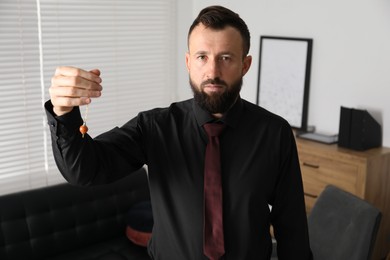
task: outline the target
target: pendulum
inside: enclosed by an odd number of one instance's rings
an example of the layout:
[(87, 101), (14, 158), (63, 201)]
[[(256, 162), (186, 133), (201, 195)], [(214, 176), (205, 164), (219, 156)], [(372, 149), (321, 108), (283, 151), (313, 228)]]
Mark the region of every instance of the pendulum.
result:
[(79, 130), (82, 135), (82, 138), (84, 138), (84, 135), (88, 132), (88, 128), (86, 124), (88, 113), (88, 103), (86, 106), (85, 118), (84, 116), (83, 124), (80, 126)]
[(84, 135), (88, 132), (88, 128), (86, 124), (88, 113), (88, 103), (86, 106), (85, 118), (84, 116), (83, 124), (80, 126), (79, 130), (82, 135), (82, 138), (84, 138)]
[(87, 132), (88, 131), (88, 127), (87, 127), (85, 122), (84, 121), (83, 125), (80, 126), (79, 130), (82, 135), (82, 138), (84, 138), (84, 136)]

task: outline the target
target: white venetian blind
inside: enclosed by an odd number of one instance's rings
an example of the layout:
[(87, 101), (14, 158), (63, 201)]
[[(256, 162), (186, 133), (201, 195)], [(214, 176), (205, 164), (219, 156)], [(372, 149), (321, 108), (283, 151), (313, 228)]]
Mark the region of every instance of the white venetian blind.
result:
[(23, 0), (0, 0), (0, 7), (0, 134), (0, 193), (4, 194), (9, 192), (42, 186), (46, 184), (45, 153), (43, 126), (42, 95), (39, 70), (39, 43), (37, 21), (37, 10), (35, 1)]
[[(52, 156), (50, 136), (43, 109), (43, 102), (49, 99), (48, 90), (51, 78), (57, 66), (66, 65), (88, 69), (99, 68), (102, 73), (103, 97), (93, 100), (89, 108), (88, 121), (89, 133), (93, 136), (125, 123), (140, 111), (159, 106), (167, 106), (174, 96), (175, 86), (175, 31), (176, 25), (175, 0), (104, 0), (98, 1), (76, 0), (38, 0), (33, 2), (28, 0), (1, 0), (0, 5), (0, 86), (1, 90), (0, 105), (0, 194), (54, 184), (63, 180), (56, 167)], [(80, 109), (84, 116), (85, 107)]]

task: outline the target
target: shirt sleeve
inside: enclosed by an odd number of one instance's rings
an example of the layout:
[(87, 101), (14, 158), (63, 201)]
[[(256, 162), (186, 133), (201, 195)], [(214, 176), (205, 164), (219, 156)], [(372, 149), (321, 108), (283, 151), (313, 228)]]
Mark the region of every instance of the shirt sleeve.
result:
[(280, 169), (275, 192), (274, 204), (272, 205), (271, 220), (274, 230), (275, 239), (277, 240), (277, 247), (278, 259), (282, 260), (289, 259), (302, 259), (309, 260), (313, 259), (312, 253), (310, 249), (307, 221), (305, 206), (302, 180), (299, 162), (295, 140), (290, 127), (287, 127), (281, 130), (279, 147), (280, 155)]
[(72, 111), (62, 116), (56, 116), (53, 111), (53, 107), (50, 100), (45, 103), (45, 110), (47, 117), (51, 135), (52, 147), (54, 158), (58, 168), (65, 179), (72, 184), (81, 185), (94, 185), (110, 183), (123, 177), (135, 171), (144, 165), (145, 162), (142, 143), (142, 136), (137, 118), (133, 119), (127, 123), (125, 128), (115, 128), (93, 139), (86, 133), (83, 138), (78, 128), (84, 123), (81, 117), (79, 108), (75, 107)]

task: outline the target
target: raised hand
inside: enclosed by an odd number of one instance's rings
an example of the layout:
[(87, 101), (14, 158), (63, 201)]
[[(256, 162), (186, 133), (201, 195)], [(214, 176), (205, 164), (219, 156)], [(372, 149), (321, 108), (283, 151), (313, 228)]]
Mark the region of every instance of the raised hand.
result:
[(76, 106), (86, 105), (91, 103), (91, 98), (101, 97), (102, 88), (101, 83), (100, 72), (97, 68), (90, 71), (87, 71), (79, 68), (62, 66), (64, 67), (57, 67), (54, 75), (51, 81), (51, 86), (49, 90), (54, 113), (59, 116), (69, 112)]

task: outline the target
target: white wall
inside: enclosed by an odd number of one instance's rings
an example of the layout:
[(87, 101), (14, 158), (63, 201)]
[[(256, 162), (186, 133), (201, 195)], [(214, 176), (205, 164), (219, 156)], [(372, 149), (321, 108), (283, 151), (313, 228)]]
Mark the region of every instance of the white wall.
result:
[(177, 100), (183, 100), (192, 97), (192, 93), (190, 89), (188, 73), (186, 69), (185, 62), (185, 54), (187, 50), (187, 36), (189, 28), (193, 21), (195, 17), (193, 13), (193, 7), (192, 0), (177, 0), (177, 16), (178, 20), (177, 31), (177, 46), (178, 50), (177, 55), (177, 87)]
[(340, 106), (367, 109), (383, 125), (383, 146), (390, 146), (390, 0), (329, 0), (325, 1), (297, 0), (293, 1), (287, 0), (230, 0), (218, 1), (196, 0), (191, 1), (187, 0), (179, 4), (184, 14), (180, 15), (178, 38), (178, 65), (179, 69), (178, 84), (178, 99), (184, 99), (192, 96), (188, 83), (188, 78), (184, 65), (184, 53), (186, 49), (186, 40), (188, 28), (197, 13), (205, 6), (217, 4), (223, 5), (239, 13), (247, 23), (251, 32), (252, 38), (251, 54), (254, 58), (251, 71), (245, 76), (242, 97), (252, 102), (256, 102), (256, 94), (259, 53), (259, 41), (260, 35), (267, 35), (314, 38), (309, 107), (309, 124), (314, 125), (319, 132), (332, 133), (338, 133)]

